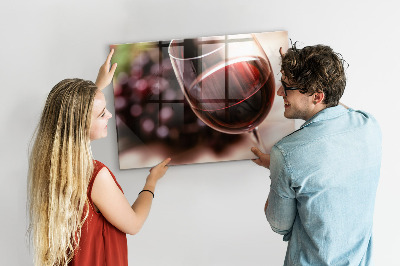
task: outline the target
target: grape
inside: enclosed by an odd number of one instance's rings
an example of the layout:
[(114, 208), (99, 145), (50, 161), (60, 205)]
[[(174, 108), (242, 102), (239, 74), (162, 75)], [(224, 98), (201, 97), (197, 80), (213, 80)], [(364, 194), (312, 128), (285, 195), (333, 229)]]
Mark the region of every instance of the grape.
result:
[[(117, 117), (118, 141), (124, 145), (119, 145), (119, 153), (137, 145), (150, 144), (161, 140), (171, 150), (171, 154), (178, 153), (200, 145), (211, 148), (217, 154), (223, 152), (226, 147), (241, 140), (243, 136), (239, 134), (227, 134), (216, 131), (207, 126), (195, 115), (184, 97), (174, 73), (166, 48), (161, 57), (157, 54), (159, 50), (154, 48), (150, 51), (144, 50), (136, 54), (127, 66), (118, 66), (119, 68), (128, 70), (120, 72), (114, 83), (115, 109)], [(131, 138), (131, 134), (121, 128), (123, 124), (136, 135), (140, 142), (136, 142)]]

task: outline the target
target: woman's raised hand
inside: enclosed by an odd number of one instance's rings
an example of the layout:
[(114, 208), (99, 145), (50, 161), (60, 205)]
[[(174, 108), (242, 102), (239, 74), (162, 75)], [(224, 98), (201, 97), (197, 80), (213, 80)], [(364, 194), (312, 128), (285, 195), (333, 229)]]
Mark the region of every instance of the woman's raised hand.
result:
[(117, 67), (117, 63), (115, 63), (110, 67), (111, 63), (111, 59), (114, 52), (114, 49), (112, 49), (107, 57), (107, 58), (103, 65), (100, 67), (98, 75), (95, 83), (99, 90), (102, 90), (110, 84), (114, 75), (114, 73)]

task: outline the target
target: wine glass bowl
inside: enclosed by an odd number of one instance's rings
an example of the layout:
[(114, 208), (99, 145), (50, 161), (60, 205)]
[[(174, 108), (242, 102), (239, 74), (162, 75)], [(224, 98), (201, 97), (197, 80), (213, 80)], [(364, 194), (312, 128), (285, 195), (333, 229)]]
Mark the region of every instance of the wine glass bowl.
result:
[(245, 35), (235, 35), (219, 36), (180, 40), (171, 40), (168, 51), (175, 74), (182, 90), (193, 111), (205, 124), (218, 131), (230, 134), (238, 134), (246, 132), (253, 132), (257, 140), (257, 127), (266, 117), (271, 109), (275, 94), (275, 84), (274, 75), (268, 58), (255, 36), (251, 34)]

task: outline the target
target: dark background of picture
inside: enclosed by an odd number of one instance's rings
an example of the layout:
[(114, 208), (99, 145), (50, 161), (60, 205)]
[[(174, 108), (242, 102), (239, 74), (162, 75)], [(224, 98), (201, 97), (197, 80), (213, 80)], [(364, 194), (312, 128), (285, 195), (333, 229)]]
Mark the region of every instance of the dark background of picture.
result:
[[(186, 100), (175, 76), (168, 53), (169, 41), (119, 45), (111, 45), (116, 51), (112, 62), (119, 62), (113, 83), (114, 91), (115, 112), (117, 117), (118, 145), (120, 154), (137, 146), (155, 144), (159, 151), (163, 146), (173, 155), (192, 149), (199, 145), (210, 149), (217, 155), (223, 152), (226, 146), (234, 144), (242, 139), (244, 135), (240, 134), (225, 134), (208, 127), (194, 114)], [(173, 159), (175, 163), (186, 162), (188, 158), (182, 157)]]

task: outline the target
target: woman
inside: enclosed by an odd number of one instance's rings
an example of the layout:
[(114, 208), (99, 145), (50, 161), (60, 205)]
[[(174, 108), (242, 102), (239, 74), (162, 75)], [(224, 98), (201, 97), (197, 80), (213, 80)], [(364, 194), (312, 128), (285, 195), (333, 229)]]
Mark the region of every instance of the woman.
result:
[(34, 144), (31, 153), (28, 180), (28, 200), (30, 219), (30, 227), (35, 253), (34, 257), (35, 265), (127, 265), (127, 245), (126, 234), (136, 234), (141, 228), (149, 213), (157, 181), (164, 175), (168, 168), (170, 157), (151, 169), (145, 185), (134, 204), (130, 206), (114, 176), (108, 168), (101, 163), (92, 159), (90, 141), (107, 137), (107, 122), (112, 116), (106, 108), (105, 98), (101, 90), (111, 83), (117, 64), (110, 66), (113, 51), (112, 49), (105, 62), (100, 69), (96, 83), (79, 79), (67, 79), (60, 82), (49, 93), (38, 127)]

